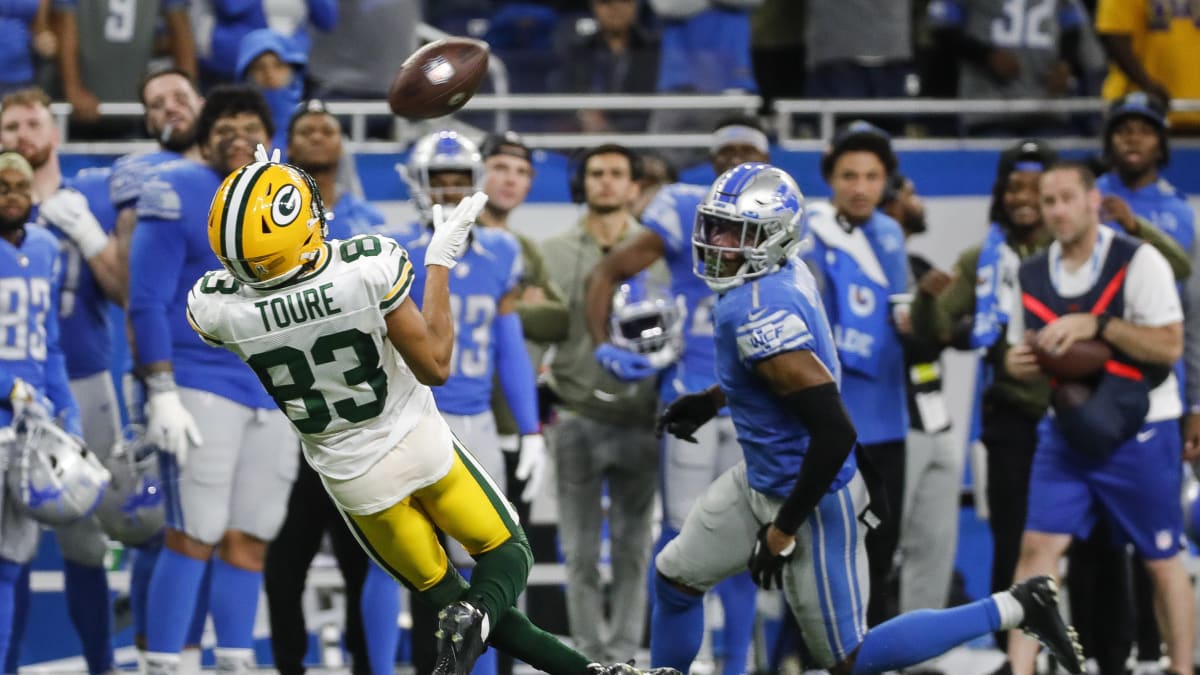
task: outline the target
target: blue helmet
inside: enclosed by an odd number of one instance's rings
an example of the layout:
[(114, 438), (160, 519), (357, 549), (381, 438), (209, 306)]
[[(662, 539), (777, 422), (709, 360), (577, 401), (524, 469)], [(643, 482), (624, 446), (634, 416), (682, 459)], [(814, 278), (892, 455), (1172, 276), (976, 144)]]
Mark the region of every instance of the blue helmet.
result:
[(727, 171), (716, 180), (698, 208), (693, 231), (694, 273), (716, 292), (723, 292), (754, 278), (767, 274), (798, 250), (803, 238), (801, 227), (804, 198), (795, 181), (783, 170), (765, 163), (744, 163)]
[(436, 203), (443, 203), (442, 196), (443, 189), (431, 187), (430, 175), (439, 172), (463, 172), (470, 175), (472, 187), (466, 190), (468, 194), (480, 191), (483, 183), (484, 167), (482, 156), (476, 143), (454, 131), (446, 130), (423, 136), (414, 143), (406, 164), (396, 167), (409, 189), (413, 200), (424, 223), (432, 222), (432, 206)]

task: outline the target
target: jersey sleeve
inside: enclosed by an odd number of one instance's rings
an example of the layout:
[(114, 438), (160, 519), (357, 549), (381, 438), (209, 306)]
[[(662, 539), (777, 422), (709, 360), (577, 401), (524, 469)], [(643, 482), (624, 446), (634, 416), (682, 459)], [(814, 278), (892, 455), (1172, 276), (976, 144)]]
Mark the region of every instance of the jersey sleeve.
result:
[(127, 155), (119, 158), (114, 162), (109, 180), (110, 199), (118, 210), (135, 206), (141, 191), (147, 168), (139, 155)]
[(510, 292), (523, 282), (526, 281), (526, 272), (524, 262), (524, 258), (520, 244), (515, 237), (508, 235), (510, 247), (509, 255), (511, 259), (508, 263), (507, 275), (505, 279), (504, 288), (506, 294)]
[(172, 355), (171, 332), (168, 315), (180, 282), (179, 272), (186, 260), (186, 241), (179, 229), (182, 212), (180, 197), (172, 183), (164, 179), (154, 178), (146, 183), (137, 208), (138, 217), (130, 248), (128, 314), (134, 337), (138, 363), (145, 364), (170, 360)]
[(767, 305), (750, 309), (744, 312), (736, 329), (736, 340), (740, 359), (747, 363), (753, 364), (786, 352), (800, 350), (813, 350), (815, 340), (808, 323), (795, 309), (778, 305)]
[(398, 307), (409, 294), (415, 277), (415, 269), (410, 260), (407, 251), (393, 239), (376, 235), (359, 235), (351, 240), (357, 239), (376, 240), (381, 248), (380, 255), (359, 258), (369, 263), (363, 275), (369, 296), (385, 314)]
[(683, 222), (675, 206), (675, 201), (667, 190), (660, 190), (647, 207), (642, 216), (642, 225), (659, 236), (663, 241), (667, 257), (673, 257), (686, 249), (685, 244), (690, 241), (692, 222)]
[(218, 278), (221, 273), (217, 271), (212, 271), (207, 273), (197, 281), (189, 291), (186, 312), (186, 317), (190, 326), (205, 343), (215, 347), (224, 347), (219, 319), (220, 313), (219, 304), (212, 293), (204, 290), (219, 284)]

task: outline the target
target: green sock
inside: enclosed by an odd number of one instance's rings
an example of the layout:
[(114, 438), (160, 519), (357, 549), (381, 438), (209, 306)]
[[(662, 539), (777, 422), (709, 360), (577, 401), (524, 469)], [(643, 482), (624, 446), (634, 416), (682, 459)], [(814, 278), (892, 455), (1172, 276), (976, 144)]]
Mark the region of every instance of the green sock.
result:
[(590, 660), (578, 652), (565, 645), (552, 635), (538, 628), (518, 609), (510, 608), (494, 626), (488, 639), (488, 643), (510, 655), (527, 663), (536, 669), (552, 675), (584, 675)]
[(489, 617), (493, 626), (512, 607), (525, 587), (532, 564), (532, 555), (528, 544), (524, 537), (514, 537), (492, 550), (476, 557), (476, 565), (471, 575), (470, 585), (464, 599), (483, 610)]

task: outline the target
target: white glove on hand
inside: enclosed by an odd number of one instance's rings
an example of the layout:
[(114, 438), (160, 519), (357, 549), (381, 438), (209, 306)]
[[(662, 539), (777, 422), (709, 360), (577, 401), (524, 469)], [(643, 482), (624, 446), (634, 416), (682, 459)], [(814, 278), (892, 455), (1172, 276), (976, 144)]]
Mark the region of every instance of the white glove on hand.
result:
[(425, 266), (437, 265), (452, 269), (456, 265), (458, 257), (464, 252), (471, 226), (488, 199), (486, 194), (481, 191), (461, 201), (448, 218), (443, 218), (443, 208), (435, 203), (433, 207), (433, 221), (434, 231), (426, 250)]
[(281, 152), (279, 148), (274, 148), (269, 156), (266, 147), (261, 143), (255, 148), (254, 158), (256, 162), (264, 162), (281, 163)]
[(109, 241), (109, 237), (90, 210), (86, 197), (74, 189), (62, 188), (41, 203), (39, 207), (39, 218), (61, 231), (76, 244), (85, 259), (90, 259), (102, 251)]
[(179, 466), (185, 465), (188, 448), (200, 445), (203, 441), (193, 418), (183, 405), (176, 390), (158, 392), (151, 395), (145, 407), (147, 422), (146, 440), (163, 451), (174, 455)]
[(531, 502), (541, 491), (547, 465), (547, 453), (544, 439), (541, 434), (529, 434), (521, 437), (520, 455), (515, 473), (517, 479), (525, 481), (525, 486), (520, 499), (525, 502)]
[(53, 404), (34, 387), (20, 378), (14, 378), (14, 383), (9, 395), (9, 399), (13, 410), (13, 419), (25, 416), (41, 418), (48, 418), (52, 417)]

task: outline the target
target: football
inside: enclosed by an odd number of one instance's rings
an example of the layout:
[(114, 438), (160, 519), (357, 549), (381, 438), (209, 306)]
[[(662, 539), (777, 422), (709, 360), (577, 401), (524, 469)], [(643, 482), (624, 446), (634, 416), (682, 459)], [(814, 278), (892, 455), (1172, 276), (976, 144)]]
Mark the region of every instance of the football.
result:
[(448, 115), (460, 109), (474, 95), (487, 73), (489, 53), (486, 42), (468, 38), (450, 37), (427, 44), (412, 54), (401, 66), (392, 83), (388, 97), (389, 107), (395, 115), (409, 119), (428, 119)]
[(1108, 344), (1100, 340), (1093, 339), (1076, 342), (1062, 354), (1054, 355), (1034, 347), (1035, 353), (1040, 369), (1049, 376), (1064, 380), (1083, 380), (1095, 375), (1112, 356), (1112, 351)]

